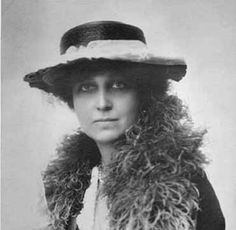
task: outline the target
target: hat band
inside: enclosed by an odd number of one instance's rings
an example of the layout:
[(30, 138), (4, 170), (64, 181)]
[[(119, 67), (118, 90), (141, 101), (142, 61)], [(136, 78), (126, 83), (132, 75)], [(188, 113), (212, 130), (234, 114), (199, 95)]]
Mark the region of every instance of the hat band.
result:
[(148, 57), (148, 51), (147, 47), (143, 42), (136, 40), (95, 40), (97, 41), (92, 41), (86, 46), (80, 46), (78, 47), (72, 46), (68, 48), (65, 54), (61, 55), (62, 60), (61, 61), (63, 62), (75, 60), (81, 58), (89, 58), (87, 59), (98, 58), (119, 59), (130, 60), (140, 62), (146, 60)]

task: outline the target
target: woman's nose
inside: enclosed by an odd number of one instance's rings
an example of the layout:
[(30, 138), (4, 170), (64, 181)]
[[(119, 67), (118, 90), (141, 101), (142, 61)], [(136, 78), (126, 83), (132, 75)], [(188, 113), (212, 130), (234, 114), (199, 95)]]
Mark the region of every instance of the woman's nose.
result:
[(98, 97), (97, 103), (96, 107), (97, 105), (97, 110), (102, 111), (108, 111), (112, 109), (113, 105), (110, 95), (107, 95), (109, 94), (105, 91), (102, 91), (98, 93), (97, 97)]

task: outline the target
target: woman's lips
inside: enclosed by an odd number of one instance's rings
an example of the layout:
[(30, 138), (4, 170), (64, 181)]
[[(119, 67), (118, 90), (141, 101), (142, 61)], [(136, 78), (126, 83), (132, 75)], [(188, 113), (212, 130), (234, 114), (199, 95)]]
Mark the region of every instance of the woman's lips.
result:
[(98, 119), (94, 120), (94, 123), (101, 122), (111, 122), (119, 120), (116, 118), (100, 118), (102, 119)]

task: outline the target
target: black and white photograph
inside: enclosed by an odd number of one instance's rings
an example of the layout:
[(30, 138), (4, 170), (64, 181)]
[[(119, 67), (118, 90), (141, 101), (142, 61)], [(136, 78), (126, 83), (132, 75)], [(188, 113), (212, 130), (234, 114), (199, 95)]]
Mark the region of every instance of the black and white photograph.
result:
[(235, 105), (236, 91), (236, 3), (232, 0), (221, 1), (167, 0), (19, 0), (2, 0), (1, 51), (1, 230), (226, 230), (236, 230), (236, 177), (235, 173), (236, 157), (236, 109)]

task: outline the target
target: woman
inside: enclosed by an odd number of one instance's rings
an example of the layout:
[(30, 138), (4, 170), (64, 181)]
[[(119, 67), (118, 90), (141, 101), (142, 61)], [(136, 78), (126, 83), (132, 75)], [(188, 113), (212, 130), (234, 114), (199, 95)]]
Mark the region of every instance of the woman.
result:
[[(186, 73), (186, 63), (179, 59), (167, 59), (156, 56), (148, 51), (143, 33), (139, 28), (119, 22), (109, 21), (98, 21), (84, 24), (76, 27), (66, 32), (61, 39), (61, 51), (67, 62), (26, 75), (25, 79), (32, 87), (36, 87), (54, 95), (67, 103), (77, 116), (81, 126), (77, 133), (66, 137), (58, 151), (58, 158), (51, 162), (44, 173), (43, 178), (45, 186), (45, 192), (51, 217), (51, 228), (56, 229), (80, 229), (120, 229), (151, 230), (159, 229), (178, 230), (195, 229), (199, 230), (224, 229), (224, 218), (218, 201), (213, 189), (206, 176), (203, 169), (206, 160), (200, 149), (202, 142), (204, 131), (194, 131), (185, 107), (177, 97), (168, 94), (169, 79), (179, 81)], [(90, 208), (92, 218), (89, 222), (83, 218), (84, 202), (85, 197), (91, 187), (91, 176), (98, 167), (98, 174), (95, 178), (95, 194), (88, 199), (94, 199), (93, 204)], [(87, 226), (81, 226), (81, 221), (87, 222)]]

